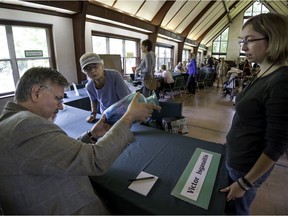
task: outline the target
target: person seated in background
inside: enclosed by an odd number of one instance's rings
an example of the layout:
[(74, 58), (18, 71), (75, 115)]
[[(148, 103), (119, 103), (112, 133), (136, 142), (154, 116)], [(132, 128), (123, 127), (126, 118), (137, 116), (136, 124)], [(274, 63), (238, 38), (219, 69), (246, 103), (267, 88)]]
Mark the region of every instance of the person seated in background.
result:
[(92, 122), (96, 119), (97, 109), (97, 104), (100, 103), (100, 113), (103, 113), (108, 107), (117, 102), (123, 98), (131, 93), (130, 89), (126, 85), (124, 80), (122, 77), (120, 72), (114, 70), (108, 69), (104, 69), (104, 63), (102, 59), (96, 53), (88, 52), (81, 56), (80, 61), (80, 65), (83, 73), (85, 73), (90, 79), (86, 85), (86, 89), (90, 99), (91, 105), (91, 115), (87, 117), (86, 121)]
[(162, 74), (163, 70), (162, 72), (161, 67), (159, 71), (158, 69), (154, 74), (154, 76), (156, 76), (158, 78), (162, 78), (163, 77)]
[(96, 194), (88, 176), (96, 176), (104, 174), (121, 153), (134, 138), (130, 128), (134, 122), (143, 121), (152, 116), (153, 109), (160, 109), (160, 107), (149, 103), (138, 103), (139, 92), (130, 104), (126, 112), (112, 127), (106, 123), (104, 115), (88, 132), (84, 132), (77, 140), (70, 137), (53, 122), (59, 111), (63, 109), (62, 101), (64, 94), (64, 90), (69, 84), (65, 77), (59, 72), (53, 69), (39, 67), (27, 70), (18, 82), (15, 93), (15, 102), (8, 101), (0, 115), (0, 137), (1, 141), (0, 150), (0, 201), (4, 214), (25, 215), (71, 215), (78, 214), (82, 215), (111, 214), (110, 210)]
[(170, 89), (174, 87), (174, 82), (175, 82), (173, 78), (172, 74), (168, 69), (167, 71), (167, 66), (164, 64), (162, 64), (160, 69), (159, 72), (157, 72), (157, 75), (156, 74), (153, 74), (157, 76), (162, 75), (160, 76), (163, 77), (163, 82), (162, 80), (161, 85), (158, 89), (158, 92), (156, 92), (157, 96), (158, 94), (160, 98), (164, 96), (164, 93), (165, 89)]
[(164, 79), (164, 86), (166, 87), (170, 84), (173, 88), (174, 80), (172, 74), (168, 69), (167, 71), (167, 67), (164, 63), (163, 66), (162, 64), (160, 70), (162, 74), (162, 76)]
[(174, 73), (183, 73), (184, 71), (183, 63), (181, 62), (179, 62), (174, 69)]

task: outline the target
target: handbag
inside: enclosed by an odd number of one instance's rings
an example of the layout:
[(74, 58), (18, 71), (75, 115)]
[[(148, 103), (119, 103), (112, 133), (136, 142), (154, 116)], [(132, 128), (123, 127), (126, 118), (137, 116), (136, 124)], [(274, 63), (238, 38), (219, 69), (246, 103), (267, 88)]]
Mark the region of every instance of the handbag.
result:
[(162, 119), (162, 126), (164, 129), (166, 131), (170, 133), (183, 134), (185, 134), (189, 132), (188, 127), (188, 122), (187, 118), (182, 116), (183, 117), (178, 117), (174, 116), (176, 117), (166, 117)]
[(146, 75), (144, 78), (144, 86), (149, 90), (156, 90), (159, 86), (159, 84), (157, 78), (151, 75)]

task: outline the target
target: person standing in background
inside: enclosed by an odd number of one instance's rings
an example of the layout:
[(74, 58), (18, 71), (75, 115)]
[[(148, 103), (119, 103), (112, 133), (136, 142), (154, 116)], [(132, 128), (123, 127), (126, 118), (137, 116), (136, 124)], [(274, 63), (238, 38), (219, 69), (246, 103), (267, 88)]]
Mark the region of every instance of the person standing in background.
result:
[(189, 93), (195, 94), (196, 82), (196, 77), (198, 72), (196, 58), (194, 53), (192, 53), (192, 57), (188, 65), (188, 72), (189, 76), (187, 82), (187, 89)]
[(145, 39), (147, 40), (142, 41), (141, 48), (142, 53), (145, 55), (139, 66), (137, 67), (135, 72), (141, 74), (142, 86), (142, 93), (145, 97), (149, 97), (151, 94), (151, 90), (145, 87), (144, 82), (145, 79), (149, 79), (153, 78), (155, 69), (156, 60), (156, 56), (154, 52), (152, 50), (153, 46), (151, 41), (149, 39)]
[(207, 67), (213, 68), (214, 66), (214, 62), (213, 58), (209, 55), (207, 55)]
[(223, 84), (226, 80), (226, 77), (228, 69), (228, 67), (227, 63), (226, 63), (224, 58), (220, 58), (220, 62), (218, 63), (216, 68), (217, 78), (217, 88), (221, 87), (220, 86), (219, 87), (220, 81), (223, 88)]
[(243, 68), (243, 75), (244, 77), (252, 75), (251, 74), (251, 63), (249, 63), (249, 62), (246, 58)]
[(231, 183), (219, 191), (227, 193), (226, 215), (230, 215), (234, 214), (239, 215), (249, 215), (250, 207), (256, 195), (257, 190), (270, 174), (275, 164), (288, 147), (288, 116), (287, 112), (288, 106), (288, 43), (287, 39), (288, 31), (288, 17), (283, 15), (271, 13), (266, 13), (251, 17), (245, 22), (242, 28), (241, 38), (240, 43), (249, 63), (254, 62), (259, 64), (261, 69), (253, 79), (237, 94), (235, 104), (235, 111), (231, 127), (226, 137), (227, 144), (226, 155), (226, 167), (228, 171)]
[(85, 73), (90, 79), (86, 85), (86, 89), (90, 99), (91, 107), (91, 115), (87, 117), (86, 121), (93, 122), (96, 118), (97, 110), (98, 104), (100, 108), (100, 113), (103, 113), (108, 107), (117, 102), (123, 98), (131, 93), (120, 73), (120, 72), (110, 69), (104, 69), (104, 63), (100, 56), (92, 52), (88, 52), (81, 56), (80, 60), (80, 65), (83, 73)]

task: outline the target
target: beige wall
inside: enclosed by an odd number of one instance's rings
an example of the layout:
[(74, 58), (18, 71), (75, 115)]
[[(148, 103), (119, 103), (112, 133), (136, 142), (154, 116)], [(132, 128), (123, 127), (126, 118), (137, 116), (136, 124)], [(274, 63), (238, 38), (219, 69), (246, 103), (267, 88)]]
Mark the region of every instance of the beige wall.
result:
[(238, 37), (239, 37), (241, 32), (243, 21), (243, 12), (242, 12), (236, 17), (235, 18), (230, 26), (230, 28), (228, 38), (227, 56), (227, 60), (237, 61), (240, 51), (240, 46), (238, 42), (239, 41)]

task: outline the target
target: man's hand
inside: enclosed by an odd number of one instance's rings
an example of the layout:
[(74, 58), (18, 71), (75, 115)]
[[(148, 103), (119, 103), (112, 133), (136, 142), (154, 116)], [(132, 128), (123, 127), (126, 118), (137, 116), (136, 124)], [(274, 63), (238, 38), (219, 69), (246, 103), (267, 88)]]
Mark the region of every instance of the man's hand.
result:
[(130, 127), (135, 122), (141, 122), (146, 120), (146, 118), (148, 118), (152, 116), (153, 109), (160, 110), (161, 108), (162, 107), (153, 104), (147, 103), (139, 103), (138, 100), (140, 95), (139, 91), (135, 96), (134, 98), (129, 105), (126, 112), (125, 113), (121, 119), (128, 123)]
[(96, 138), (97, 139), (105, 135), (105, 134), (111, 127), (110, 125), (106, 123), (105, 115), (102, 115), (101, 119), (92, 127), (91, 132), (92, 136)]
[(96, 120), (96, 116), (92, 115), (91, 115), (87, 117), (86, 120), (87, 122), (91, 123)]

